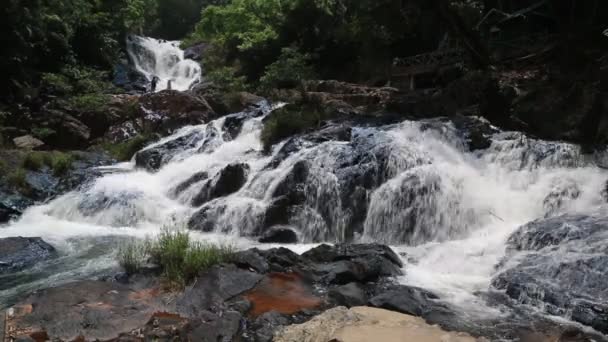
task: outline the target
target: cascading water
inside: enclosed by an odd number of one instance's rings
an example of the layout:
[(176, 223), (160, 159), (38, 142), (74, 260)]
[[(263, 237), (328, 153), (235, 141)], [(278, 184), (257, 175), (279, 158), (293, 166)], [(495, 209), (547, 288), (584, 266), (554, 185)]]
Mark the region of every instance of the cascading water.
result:
[[(76, 271), (63, 276), (69, 277), (89, 275), (112, 265), (111, 252), (81, 252), (86, 241), (106, 241), (104, 246), (111, 246), (121, 236), (143, 236), (158, 232), (164, 224), (178, 220), (192, 229), (210, 231), (196, 236), (205, 239), (222, 237), (235, 238), (243, 246), (257, 245), (255, 238), (274, 226), (288, 227), (296, 232), (301, 243), (352, 241), (375, 241), (389, 244), (404, 255), (405, 273), (402, 282), (436, 291), (445, 300), (464, 308), (468, 312), (492, 312), (475, 293), (487, 290), (505, 251), (506, 241), (517, 228), (534, 219), (566, 213), (606, 214), (607, 207), (601, 193), (608, 174), (596, 166), (575, 145), (531, 139), (519, 133), (496, 132), (488, 149), (474, 152), (468, 151), (463, 135), (452, 123), (435, 120), (415, 122), (410, 121), (377, 127), (357, 126), (344, 128), (332, 126), (307, 136), (293, 138), (278, 144), (270, 155), (264, 155), (260, 139), (264, 116), (272, 109), (266, 106), (259, 110), (235, 114), (198, 126), (186, 127), (143, 150), (164, 150), (163, 166), (155, 173), (136, 168), (134, 160), (120, 171), (105, 175), (86, 186), (43, 205), (30, 208), (21, 219), (0, 230), (0, 236), (40, 236), (59, 247), (67, 261), (71, 256), (79, 262)], [(192, 205), (193, 200), (203, 191), (217, 185), (219, 175), (228, 165), (246, 164), (246, 180), (239, 190)], [(20, 288), (24, 290), (61, 281), (57, 275)], [(0, 289), (0, 299), (14, 293), (7, 290)], [(174, 141), (187, 142), (175, 147)]]
[(179, 48), (179, 41), (170, 41), (158, 40), (153, 38), (130, 35), (127, 39), (127, 51), (131, 61), (137, 70), (140, 72), (151, 82), (157, 76), (159, 80), (154, 91), (166, 90), (171, 82), (171, 89), (182, 91), (187, 90), (195, 84), (200, 81), (202, 72), (200, 66), (197, 62), (184, 58), (184, 51)]

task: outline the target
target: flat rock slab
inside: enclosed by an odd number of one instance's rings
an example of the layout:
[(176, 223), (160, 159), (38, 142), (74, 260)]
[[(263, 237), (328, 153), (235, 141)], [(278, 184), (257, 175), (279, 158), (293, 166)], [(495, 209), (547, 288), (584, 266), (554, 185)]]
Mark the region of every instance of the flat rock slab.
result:
[(479, 341), (466, 333), (448, 332), (443, 330), (437, 326), (429, 325), (421, 318), (380, 309), (367, 307), (356, 307), (349, 310), (342, 306), (331, 309), (303, 324), (289, 326), (276, 333), (274, 342), (298, 342), (302, 341), (313, 342), (339, 341), (344, 342), (366, 342), (371, 341), (394, 342), (414, 341), (419, 342), (472, 342)]
[(20, 338), (39, 340), (42, 336), (52, 340), (72, 341), (77, 339), (82, 340), (107, 340), (116, 338), (122, 333), (126, 333), (145, 325), (153, 314), (161, 307), (158, 289), (133, 290), (121, 284), (98, 281), (81, 281), (37, 292), (19, 304), (7, 310), (6, 329), (5, 335), (16, 340)]

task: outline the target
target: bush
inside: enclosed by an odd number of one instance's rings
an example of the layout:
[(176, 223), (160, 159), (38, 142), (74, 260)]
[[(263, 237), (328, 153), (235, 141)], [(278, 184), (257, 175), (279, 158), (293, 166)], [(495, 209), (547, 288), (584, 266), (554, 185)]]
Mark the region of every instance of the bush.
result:
[(71, 168), (74, 159), (72, 155), (67, 153), (57, 151), (51, 152), (34, 151), (28, 153), (24, 158), (21, 165), (26, 169), (33, 171), (38, 171), (44, 166), (49, 167), (57, 177), (64, 174)]
[(119, 264), (130, 274), (137, 273), (148, 259), (160, 266), (163, 279), (169, 287), (182, 287), (194, 280), (200, 272), (213, 266), (230, 260), (234, 252), (234, 248), (228, 245), (219, 245), (191, 241), (189, 233), (185, 231), (165, 228), (155, 240), (132, 241), (120, 247), (118, 254)]
[(24, 169), (18, 168), (7, 176), (7, 180), (10, 185), (24, 192), (29, 192), (30, 188), (27, 182), (26, 177), (26, 172)]
[(301, 81), (316, 78), (316, 73), (310, 63), (311, 59), (310, 55), (300, 53), (294, 48), (283, 48), (278, 60), (266, 67), (265, 73), (260, 79), (260, 87), (262, 91), (267, 92), (274, 88), (294, 88), (299, 85)]
[(246, 90), (247, 88), (246, 80), (244, 76), (236, 76), (236, 68), (232, 67), (220, 67), (215, 69), (209, 70), (206, 76), (207, 79), (223, 90), (233, 92)]
[(105, 150), (114, 158), (119, 161), (127, 161), (131, 159), (133, 155), (143, 148), (154, 139), (152, 135), (143, 134), (132, 138), (130, 140), (120, 143), (114, 144), (108, 143), (103, 145), (104, 150)]
[(62, 74), (56, 73), (44, 73), (42, 76), (41, 85), (44, 89), (52, 94), (63, 95), (69, 94), (73, 92), (73, 88), (69, 79), (69, 78)]
[(264, 124), (261, 135), (261, 139), (265, 152), (270, 152), (272, 145), (276, 144), (284, 139), (297, 134), (302, 133), (312, 128), (317, 128), (326, 117), (322, 112), (311, 106), (288, 105), (280, 109), (275, 110), (269, 117)]
[(73, 109), (78, 111), (99, 112), (106, 110), (109, 99), (108, 95), (99, 93), (91, 93), (89, 94), (75, 96), (69, 99), (69, 106)]
[(41, 169), (45, 164), (48, 165), (47, 160), (45, 160), (46, 157), (44, 152), (29, 152), (24, 158), (22, 162), (22, 166), (26, 169), (33, 171), (37, 171)]

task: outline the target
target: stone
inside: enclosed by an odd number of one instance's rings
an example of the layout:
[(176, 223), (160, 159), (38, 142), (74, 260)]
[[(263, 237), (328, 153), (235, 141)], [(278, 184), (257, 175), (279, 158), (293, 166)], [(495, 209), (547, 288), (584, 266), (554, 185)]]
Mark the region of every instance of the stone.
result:
[(278, 331), (274, 337), (274, 342), (298, 342), (302, 341), (317, 342), (337, 341), (344, 342), (365, 342), (372, 341), (395, 342), (411, 341), (422, 342), (442, 342), (446, 341), (461, 342), (473, 342), (477, 340), (466, 333), (448, 332), (436, 326), (430, 325), (420, 318), (380, 309), (359, 306), (349, 309), (341, 307), (331, 309), (303, 324), (289, 326)]
[(208, 44), (204, 43), (198, 43), (200, 44), (196, 44), (189, 47), (184, 50), (184, 58), (186, 59), (190, 59), (196, 61), (200, 61), (202, 58), (204, 53), (208, 46)]
[(199, 142), (205, 138), (204, 134), (198, 131), (194, 131), (157, 145), (143, 149), (135, 154), (135, 163), (137, 167), (145, 169), (149, 171), (156, 171), (171, 161), (172, 158), (179, 153), (192, 148), (196, 147)]
[(30, 135), (24, 135), (26, 136), (22, 136), (14, 138), (13, 141), (14, 145), (19, 149), (34, 150), (44, 146), (44, 142), (38, 139), (37, 139)]
[(32, 266), (39, 262), (50, 259), (57, 256), (55, 248), (38, 237), (9, 237), (0, 239), (0, 274), (11, 273), (17, 272), (24, 269)]
[(282, 327), (286, 326), (292, 323), (292, 321), (289, 316), (275, 311), (269, 311), (257, 317), (253, 322), (252, 327), (255, 332), (255, 342), (268, 342), (272, 341), (275, 332)]
[(499, 266), (500, 272), (491, 282), (494, 287), (502, 291), (516, 303), (535, 306), (552, 315), (565, 316), (573, 320), (592, 327), (603, 333), (608, 333), (608, 291), (605, 285), (605, 275), (608, 271), (608, 247), (605, 242), (605, 233), (608, 228), (608, 218), (580, 215), (561, 215), (531, 222), (519, 228), (508, 240), (507, 255)]
[(260, 274), (246, 270), (240, 269), (233, 265), (217, 266), (204, 272), (194, 281), (193, 286), (187, 288), (184, 292), (180, 294), (176, 300), (177, 309), (179, 313), (189, 317), (194, 317), (198, 315), (203, 311), (216, 307), (221, 307), (225, 301), (245, 292), (255, 287), (264, 277)]
[(216, 118), (216, 115), (205, 99), (194, 95), (188, 92), (182, 92), (174, 90), (165, 90), (155, 93), (148, 93), (140, 97), (139, 102), (142, 108), (140, 116), (143, 122), (143, 125), (146, 130), (164, 135), (170, 134), (177, 129), (187, 125), (195, 125), (204, 123)]
[(285, 226), (275, 226), (267, 229), (263, 234), (258, 240), (258, 242), (263, 243), (273, 243), (290, 244), (298, 242), (298, 236), (296, 232), (290, 228)]
[(232, 259), (232, 262), (239, 267), (243, 268), (252, 269), (259, 273), (264, 273), (268, 272), (269, 268), (268, 263), (265, 258), (261, 255), (259, 250), (254, 248), (243, 251), (240, 251), (236, 253)]
[(182, 193), (187, 190), (187, 189), (193, 185), (202, 181), (208, 179), (209, 176), (207, 172), (202, 171), (196, 173), (190, 177), (186, 180), (177, 185), (173, 190), (173, 194), (176, 196)]
[(217, 198), (226, 196), (236, 192), (246, 183), (249, 170), (250, 169), (248, 165), (244, 163), (236, 163), (228, 165), (219, 172), (212, 180), (208, 181), (193, 199), (192, 204), (195, 208), (207, 202)]
[(329, 296), (337, 305), (349, 307), (360, 306), (367, 304), (367, 296), (363, 287), (358, 283), (353, 283), (342, 285), (337, 287), (330, 290)]

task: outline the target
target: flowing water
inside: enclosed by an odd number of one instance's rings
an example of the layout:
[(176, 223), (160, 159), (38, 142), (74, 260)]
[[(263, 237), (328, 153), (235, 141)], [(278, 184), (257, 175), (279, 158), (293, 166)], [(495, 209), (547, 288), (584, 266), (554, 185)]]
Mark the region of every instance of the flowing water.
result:
[(144, 75), (150, 83), (155, 76), (159, 79), (155, 91), (160, 91), (168, 88), (171, 81), (171, 89), (182, 91), (187, 90), (200, 80), (202, 74), (200, 65), (194, 61), (184, 58), (184, 51), (179, 48), (180, 41), (167, 41), (146, 37), (132, 35), (127, 38), (127, 51), (131, 61), (135, 68)]
[[(29, 208), (20, 219), (0, 229), (0, 236), (39, 236), (56, 246), (62, 254), (60, 258), (24, 272), (8, 286), (0, 286), (0, 301), (7, 301), (16, 294), (69, 280), (99, 275), (117, 266), (112, 255), (125, 236), (143, 237), (157, 233), (164, 225), (185, 223), (202, 207), (215, 230), (209, 233), (193, 233), (200, 239), (229, 240), (244, 248), (258, 244), (255, 237), (263, 230), (265, 213), (274, 202), (274, 194), (300, 163), (305, 162), (308, 170), (304, 188), (305, 199), (291, 215), (288, 225), (297, 232), (302, 244), (290, 247), (302, 252), (313, 243), (354, 241), (387, 243), (402, 254), (406, 265), (401, 282), (435, 291), (444, 300), (459, 306), (472, 315), (499, 314), (494, 309), (487, 307), (476, 293), (487, 290), (505, 251), (507, 238), (520, 226), (535, 219), (566, 213), (582, 213), (606, 216), (607, 207), (602, 192), (608, 173), (594, 164), (594, 158), (581, 154), (579, 147), (565, 143), (535, 140), (516, 132), (495, 132), (489, 149), (469, 152), (462, 133), (450, 122), (438, 120), (410, 121), (376, 127), (368, 125), (353, 125), (349, 139), (323, 141), (302, 137), (276, 145), (271, 154), (265, 155), (260, 139), (264, 116), (273, 109), (266, 105), (260, 115), (242, 112), (228, 118), (242, 118), (242, 127), (237, 135), (228, 132), (226, 117), (198, 126), (184, 127), (171, 136), (145, 148), (158, 148), (178, 138), (191, 137), (187, 145), (166, 155), (167, 162), (157, 173), (136, 169), (134, 161), (115, 166), (112, 171), (77, 191), (68, 193), (48, 203)], [(184, 191), (176, 193), (176, 187), (201, 171), (213, 176), (229, 164), (247, 163), (249, 170), (245, 185), (237, 192), (194, 207), (190, 203), (204, 185), (205, 181), (195, 182)], [(298, 146), (286, 155), (287, 146)]]

